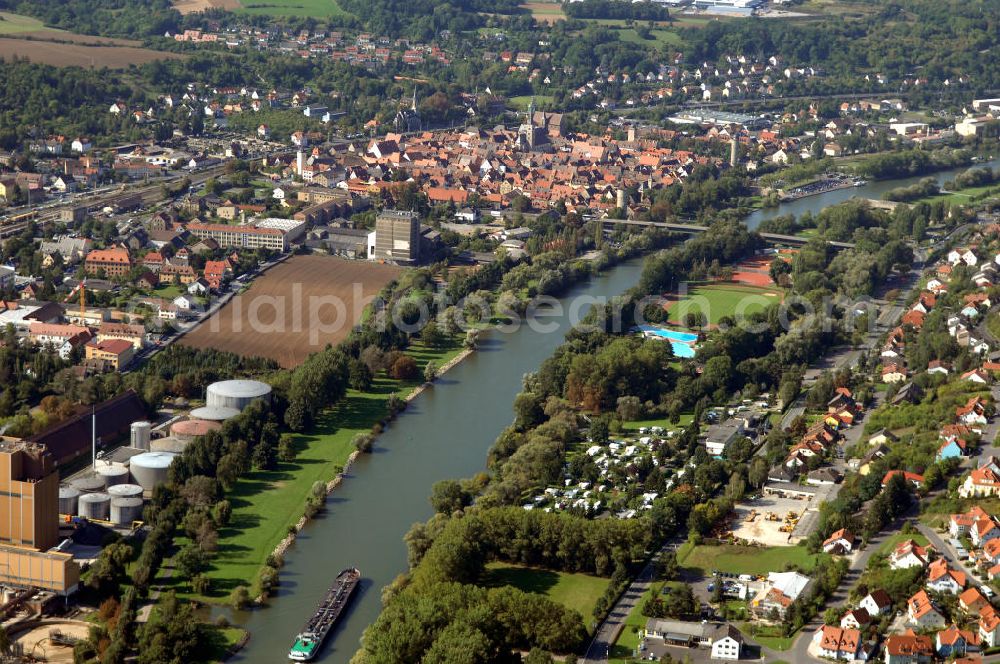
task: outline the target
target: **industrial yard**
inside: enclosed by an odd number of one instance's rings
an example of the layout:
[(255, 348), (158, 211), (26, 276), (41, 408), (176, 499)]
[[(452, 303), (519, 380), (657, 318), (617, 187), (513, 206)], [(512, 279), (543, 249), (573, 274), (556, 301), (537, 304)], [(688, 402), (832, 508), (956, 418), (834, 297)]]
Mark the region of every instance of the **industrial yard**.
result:
[(330, 344), (335, 345), (344, 340), (361, 318), (364, 308), (383, 288), (401, 273), (398, 267), (342, 259), (329, 256), (294, 256), (255, 280), (246, 292), (233, 298), (221, 310), (183, 337), (180, 343), (197, 348), (213, 348), (248, 356), (260, 356), (276, 360), (284, 367), (296, 367), (310, 354)]

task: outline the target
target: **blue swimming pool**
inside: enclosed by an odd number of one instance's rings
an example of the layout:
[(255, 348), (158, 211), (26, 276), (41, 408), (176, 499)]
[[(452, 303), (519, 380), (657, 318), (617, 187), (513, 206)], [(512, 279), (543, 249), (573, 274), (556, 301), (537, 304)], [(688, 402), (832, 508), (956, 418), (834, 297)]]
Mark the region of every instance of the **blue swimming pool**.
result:
[(682, 358), (691, 358), (695, 357), (694, 343), (698, 338), (697, 334), (679, 332), (651, 325), (639, 325), (636, 329), (646, 335), (652, 335), (666, 339), (670, 341), (675, 356)]

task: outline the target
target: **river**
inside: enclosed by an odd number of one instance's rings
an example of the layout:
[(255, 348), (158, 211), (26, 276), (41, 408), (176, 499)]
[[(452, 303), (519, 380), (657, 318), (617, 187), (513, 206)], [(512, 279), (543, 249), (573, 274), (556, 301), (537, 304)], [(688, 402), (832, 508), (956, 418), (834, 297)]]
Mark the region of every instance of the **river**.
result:
[[(403, 536), (414, 522), (426, 520), (433, 514), (428, 501), (431, 485), (438, 480), (469, 477), (484, 469), (487, 451), (497, 436), (513, 419), (512, 404), (524, 374), (536, 370), (563, 340), (569, 325), (566, 316), (544, 320), (555, 324), (556, 330), (545, 334), (523, 325), (515, 333), (488, 332), (481, 341), (480, 348), (412, 401), (406, 411), (378, 438), (372, 455), (361, 455), (342, 484), (330, 495), (325, 513), (307, 525), (285, 557), (278, 590), (265, 609), (226, 616), (252, 633), (248, 645), (230, 661), (252, 664), (274, 664), (285, 661), (291, 643), (339, 570), (357, 565), (363, 573), (363, 582), (345, 619), (335, 628), (318, 662), (346, 663), (357, 649), (362, 632), (380, 613), (380, 590), (408, 567)], [(561, 302), (584, 296), (610, 298), (636, 285), (643, 261), (633, 259), (575, 287)]]
[[(563, 317), (550, 319), (557, 324), (554, 332), (544, 333), (522, 326), (516, 333), (506, 334), (493, 331), (484, 336), (479, 349), (412, 401), (408, 409), (377, 440), (373, 454), (360, 456), (347, 477), (328, 500), (325, 513), (307, 525), (285, 557), (279, 588), (266, 609), (237, 613), (215, 609), (252, 633), (248, 645), (230, 661), (248, 664), (275, 664), (286, 661), (289, 646), (337, 573), (348, 566), (359, 566), (364, 578), (348, 614), (337, 626), (318, 660), (328, 664), (346, 663), (357, 649), (362, 632), (380, 613), (380, 590), (408, 567), (403, 536), (414, 522), (426, 520), (433, 514), (428, 501), (431, 485), (438, 480), (469, 477), (484, 469), (487, 449), (513, 418), (511, 405), (525, 373), (537, 370), (562, 341), (570, 323)], [(914, 183), (928, 175), (904, 179), (872, 182), (864, 186), (827, 192), (751, 213), (745, 221), (750, 229), (756, 228), (763, 220), (790, 213), (798, 216), (808, 210), (816, 214), (825, 207), (856, 197), (880, 199), (887, 190)], [(637, 283), (643, 262), (634, 259), (576, 287), (561, 302), (581, 296), (608, 298), (620, 294)], [(951, 179), (966, 168), (957, 168), (932, 175), (940, 184)], [(977, 165), (1000, 167), (1000, 159)]]
[(855, 197), (873, 199), (880, 199), (888, 190), (914, 184), (927, 177), (932, 177), (940, 186), (968, 168), (987, 167), (997, 169), (1000, 165), (1000, 158), (983, 163), (977, 162), (968, 167), (962, 167), (914, 177), (890, 180), (871, 181), (862, 186), (834, 190), (784, 203), (776, 207), (757, 210), (746, 217), (745, 221), (749, 229), (754, 230), (765, 220), (789, 214), (799, 217), (807, 211), (817, 214), (826, 207), (840, 203)]

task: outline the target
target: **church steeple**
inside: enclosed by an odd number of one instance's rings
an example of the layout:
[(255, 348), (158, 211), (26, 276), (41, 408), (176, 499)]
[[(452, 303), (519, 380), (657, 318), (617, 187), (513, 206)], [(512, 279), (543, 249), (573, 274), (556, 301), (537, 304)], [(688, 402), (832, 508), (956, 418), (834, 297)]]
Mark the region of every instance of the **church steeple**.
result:
[(411, 106), (411, 110), (414, 112), (418, 111), (417, 110), (417, 103), (416, 90), (416, 86), (414, 86), (413, 91)]
[(527, 112), (527, 125), (534, 127), (535, 102), (534, 95), (530, 100)]

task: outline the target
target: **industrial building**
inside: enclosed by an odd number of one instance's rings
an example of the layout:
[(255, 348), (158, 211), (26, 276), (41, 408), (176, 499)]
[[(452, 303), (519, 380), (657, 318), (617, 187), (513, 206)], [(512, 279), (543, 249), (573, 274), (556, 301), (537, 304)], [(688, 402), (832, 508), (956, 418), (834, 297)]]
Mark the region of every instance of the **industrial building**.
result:
[(374, 244), (370, 244), (369, 258), (375, 260), (382, 260), (397, 263), (403, 265), (414, 265), (420, 258), (420, 229), (419, 216), (416, 212), (393, 210), (383, 210), (376, 218), (376, 224)]
[[(263, 248), (283, 252), (288, 252), (292, 239), (301, 235), (304, 230), (305, 222), (294, 221), (291, 226), (279, 227), (266, 221), (253, 225), (238, 225), (195, 223), (189, 223), (186, 227), (189, 232), (200, 238), (212, 238), (222, 246), (252, 249)], [(279, 220), (285, 222), (290, 220)]]
[(44, 444), (54, 458), (55, 467), (59, 467), (91, 451), (93, 426), (98, 438), (105, 443), (109, 443), (129, 433), (133, 422), (146, 420), (145, 405), (134, 391), (129, 390), (122, 394), (97, 405), (92, 409), (85, 409), (75, 416), (54, 425), (30, 437), (29, 441)]
[(58, 542), (59, 483), (54, 458), (43, 445), (4, 437), (0, 442), (0, 543), (0, 584), (22, 587), (34, 587), (64, 595), (74, 592), (78, 586), (80, 570), (70, 554), (53, 550)]

